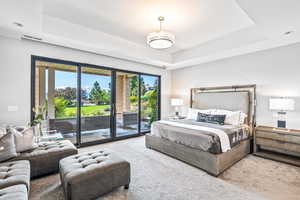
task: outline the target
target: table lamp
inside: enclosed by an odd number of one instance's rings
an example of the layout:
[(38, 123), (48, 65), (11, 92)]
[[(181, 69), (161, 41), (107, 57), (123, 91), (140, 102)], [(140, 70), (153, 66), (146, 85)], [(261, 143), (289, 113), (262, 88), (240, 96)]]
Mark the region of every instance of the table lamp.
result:
[(181, 99), (176, 98), (172, 98), (171, 101), (171, 105), (175, 107), (175, 115), (178, 116), (179, 116), (178, 107), (183, 105), (183, 100)]
[(295, 100), (290, 98), (270, 98), (269, 101), (269, 108), (270, 110), (274, 110), (278, 112), (278, 116), (277, 127), (282, 128), (286, 128), (286, 111), (291, 111), (295, 110)]

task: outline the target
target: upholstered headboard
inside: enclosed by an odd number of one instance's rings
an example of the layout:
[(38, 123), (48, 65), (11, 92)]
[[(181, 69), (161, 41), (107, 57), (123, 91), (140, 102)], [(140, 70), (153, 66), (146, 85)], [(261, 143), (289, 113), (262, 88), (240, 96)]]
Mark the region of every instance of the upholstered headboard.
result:
[(242, 111), (246, 114), (248, 114), (249, 110), (250, 100), (249, 92), (247, 91), (239, 91), (237, 92), (199, 92), (194, 94), (192, 107), (194, 108), (203, 109), (222, 109), (234, 111)]
[(238, 86), (212, 87), (202, 88), (195, 88), (191, 89), (191, 108), (204, 109), (222, 109), (234, 111), (241, 111), (248, 115), (247, 122), (250, 125), (255, 125), (256, 104), (255, 105), (256, 99), (256, 85), (240, 85)]

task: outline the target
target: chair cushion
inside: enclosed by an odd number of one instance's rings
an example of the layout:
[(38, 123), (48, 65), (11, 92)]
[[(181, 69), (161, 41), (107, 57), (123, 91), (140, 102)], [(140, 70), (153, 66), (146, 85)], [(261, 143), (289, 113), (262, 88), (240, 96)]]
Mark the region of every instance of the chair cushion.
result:
[(0, 190), (0, 200), (28, 200), (28, 192), (26, 186), (22, 184), (18, 185), (16, 185), (8, 187), (1, 189)]
[(69, 141), (67, 140), (61, 140), (63, 141), (58, 141), (39, 143), (39, 146), (33, 150), (23, 152), (17, 157), (12, 160), (28, 160), (30, 161), (31, 171), (31, 178), (52, 173), (58, 172), (59, 164), (59, 162), (61, 159), (71, 155), (77, 154), (78, 152), (77, 148)]
[(24, 184), (27, 188), (29, 192), (30, 184), (30, 164), (27, 160), (23, 160), (21, 161), (16, 161), (1, 163), (0, 166), (0, 189), (3, 188), (11, 186), (20, 184)]

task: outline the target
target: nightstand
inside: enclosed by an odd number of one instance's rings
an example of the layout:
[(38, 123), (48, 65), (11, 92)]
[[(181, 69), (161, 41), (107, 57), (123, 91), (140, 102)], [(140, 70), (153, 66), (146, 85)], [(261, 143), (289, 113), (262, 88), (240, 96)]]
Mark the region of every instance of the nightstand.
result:
[(259, 126), (255, 128), (254, 141), (254, 154), (262, 157), (295, 165), (300, 166), (300, 130), (287, 129), (283, 128), (276, 128), (264, 126)]

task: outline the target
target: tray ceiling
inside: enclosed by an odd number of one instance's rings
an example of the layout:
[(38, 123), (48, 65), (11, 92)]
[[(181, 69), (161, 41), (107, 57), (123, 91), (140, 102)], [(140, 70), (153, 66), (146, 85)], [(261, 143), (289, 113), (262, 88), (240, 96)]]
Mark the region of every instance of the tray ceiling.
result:
[[(300, 38), (297, 31), (300, 27), (299, 17), (300, 1), (296, 0), (188, 0), (118, 0), (110, 1), (88, 0), (46, 0), (42, 1), (34, 0), (21, 1), (13, 0), (8, 0), (0, 2), (0, 35), (29, 35), (41, 38), (45, 42), (93, 52), (154, 65), (171, 69), (189, 66), (220, 59), (298, 42)], [(173, 33), (176, 37), (175, 45), (168, 50), (155, 50), (146, 45), (146, 37), (148, 33), (157, 30), (159, 26), (156, 18), (161, 15), (165, 17), (164, 29)], [(21, 22), (24, 27), (15, 27), (14, 22)], [(284, 33), (292, 30), (292, 35)]]

